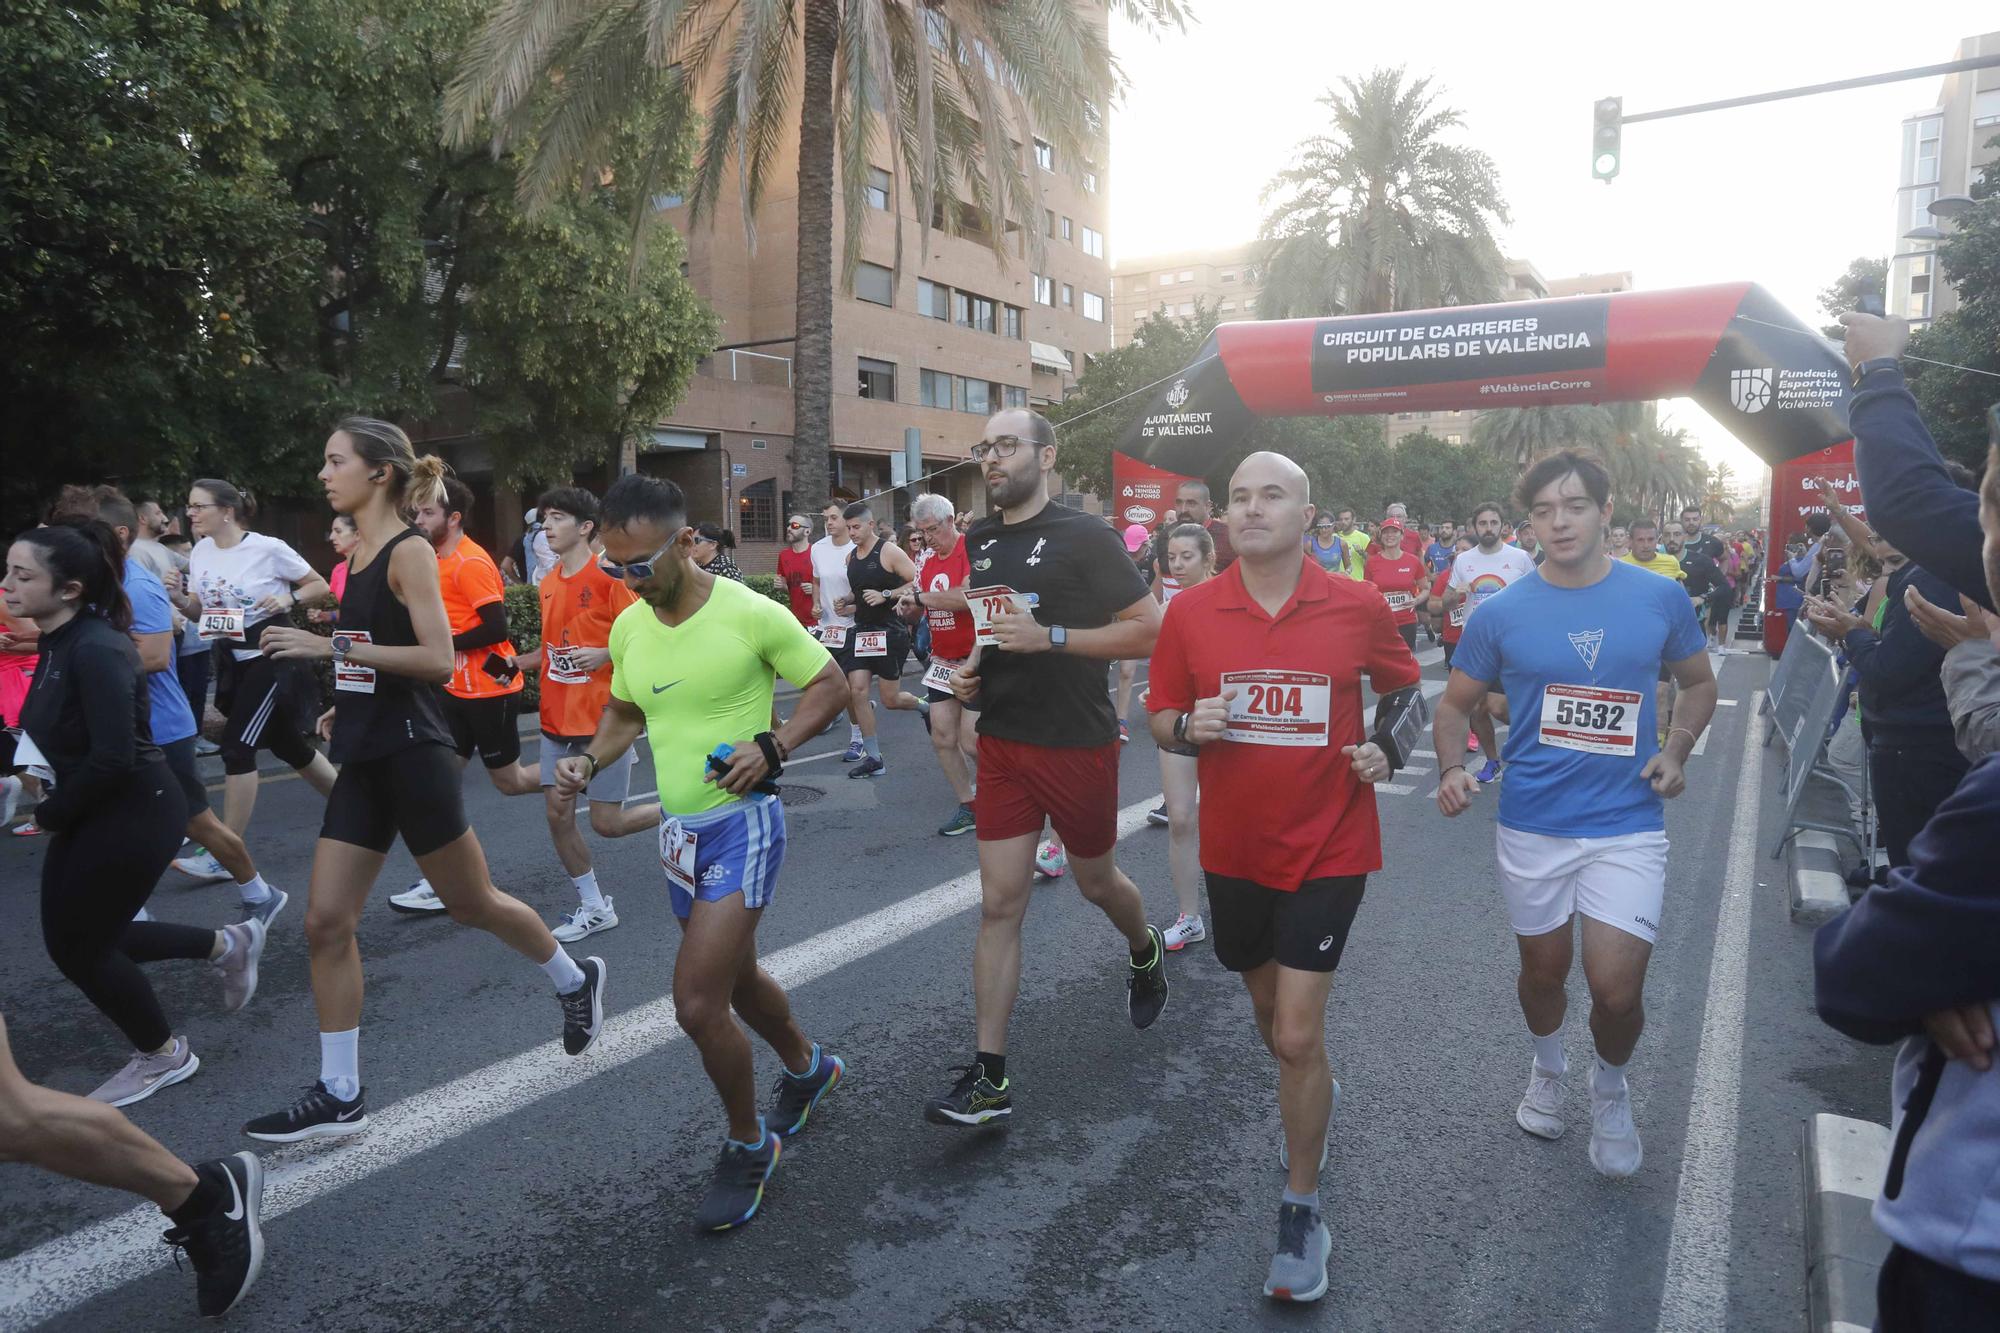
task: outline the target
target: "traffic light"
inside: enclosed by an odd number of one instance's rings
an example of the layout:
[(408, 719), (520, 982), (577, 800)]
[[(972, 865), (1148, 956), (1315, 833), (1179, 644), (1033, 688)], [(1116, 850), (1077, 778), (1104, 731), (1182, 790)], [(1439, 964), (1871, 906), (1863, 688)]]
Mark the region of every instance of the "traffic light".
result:
[(1622, 131), (1622, 98), (1611, 97), (1598, 100), (1594, 106), (1594, 124), (1592, 173), (1594, 178), (1607, 183), (1619, 174)]

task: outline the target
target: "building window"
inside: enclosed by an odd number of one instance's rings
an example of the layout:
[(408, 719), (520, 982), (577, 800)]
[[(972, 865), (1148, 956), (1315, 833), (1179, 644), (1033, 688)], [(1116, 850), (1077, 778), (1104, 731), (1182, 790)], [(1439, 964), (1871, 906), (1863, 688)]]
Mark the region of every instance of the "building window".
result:
[(1044, 209), (1044, 236), (1053, 237), (1056, 232), (1056, 216), (1052, 209)]
[(1174, 284), (1175, 280), (1174, 274), (1170, 272), (1163, 272), (1158, 275), (1158, 284), (1162, 286), (1170, 286)]
[(918, 313), (926, 317), (941, 320), (949, 320), (951, 316), (950, 302), (951, 288), (926, 279), (918, 279)]
[(1182, 283), (1190, 283), (1194, 281), (1194, 272), (1185, 270), (1180, 272), (1178, 280)]
[(1015, 386), (1003, 386), (1003, 405), (1007, 408), (1027, 407), (1028, 393), (1026, 388)]
[(1909, 260), (1909, 274), (1907, 291), (1901, 313), (1907, 319), (1927, 319), (1930, 314), (1931, 292), (1931, 259), (1928, 255)]
[(893, 306), (893, 276), (891, 270), (882, 266), (864, 262), (858, 265), (855, 280), (855, 294), (859, 299), (886, 306)]
[(1101, 322), (1104, 318), (1104, 304), (1103, 297), (1095, 293), (1084, 291), (1083, 296), (1082, 312), (1085, 318)]
[(665, 211), (682, 206), (684, 199), (682, 195), (677, 193), (655, 194), (651, 200), (653, 208), (658, 211)]
[(1033, 145), (1036, 164), (1042, 169), (1048, 171), (1054, 171), (1052, 146), (1039, 138), (1034, 138)]
[(747, 486), (738, 499), (737, 534), (743, 541), (772, 542), (778, 540), (776, 479), (766, 479)]
[(1066, 242), (1074, 242), (1074, 222), (1070, 217), (1064, 215), (1061, 219), (1061, 238)]
[(1939, 150), (1941, 134), (1941, 118), (1931, 118), (1920, 123), (1917, 134), (1915, 172), (1912, 184), (1936, 183), (1939, 179)]
[(1061, 285), (1061, 305), (1065, 308), (1074, 308), (1074, 289), (1071, 284), (1065, 283)]
[(991, 300), (968, 292), (954, 291), (952, 295), (954, 322), (960, 326), (990, 333), (995, 331), (994, 304)]
[(1192, 316), (1195, 312), (1195, 303), (1191, 302), (1183, 302), (1178, 307), (1176, 313), (1183, 317)]
[(1100, 258), (1104, 256), (1103, 235), (1091, 227), (1085, 226), (1082, 230), (1082, 247), (1086, 254)]
[(869, 206), (878, 210), (887, 211), (889, 207), (891, 180), (888, 172), (879, 168), (869, 167), (866, 191), (867, 202)]
[(1237, 279), (1237, 274), (1232, 270), (1223, 270), (1219, 275), (1219, 281), (1224, 284), (1233, 284)]
[(1973, 115), (1974, 127), (2000, 126), (2000, 87), (1975, 93)]
[(1053, 305), (1053, 284), (1051, 278), (1041, 275), (1033, 275), (1034, 289), (1034, 299), (1036, 303), (1048, 306)]
[(1001, 308), (1002, 317), (1001, 333), (1006, 337), (1019, 340), (1022, 336), (1023, 320), (1024, 311), (1020, 307), (1006, 305)]
[(1218, 315), (1227, 315), (1233, 313), (1235, 307), (1233, 301), (1222, 301), (1217, 308)]
[[(1083, 187), (1085, 191), (1094, 194), (1098, 191), (1098, 177), (1094, 171), (1086, 171), (1083, 175)], [(2000, 112), (2000, 107), (1995, 109)], [(2000, 120), (2000, 115), (1995, 117)]]
[(1446, 433), (1445, 442), (1449, 445), (1459, 445), (1463, 443), (1462, 433)]
[(948, 373), (925, 369), (920, 372), (920, 403), (925, 406), (949, 410), (953, 405), (953, 377)]
[(861, 398), (891, 401), (895, 401), (895, 367), (893, 363), (861, 356), (858, 360), (858, 393)]
[(1935, 221), (1929, 213), (1929, 206), (1939, 197), (1939, 190), (1935, 185), (1915, 189), (1910, 192), (1910, 203), (1908, 229), (1913, 229), (1935, 225)]
[(993, 386), (990, 382), (960, 377), (958, 381), (960, 397), (960, 410), (974, 415), (990, 415), (993, 410)]

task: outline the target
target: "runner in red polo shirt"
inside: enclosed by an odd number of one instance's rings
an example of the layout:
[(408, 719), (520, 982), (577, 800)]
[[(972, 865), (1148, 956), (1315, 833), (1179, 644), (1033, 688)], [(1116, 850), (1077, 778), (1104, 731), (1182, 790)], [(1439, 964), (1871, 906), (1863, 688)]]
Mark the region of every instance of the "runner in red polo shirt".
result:
[(818, 620), (813, 568), (810, 549), (811, 537), (811, 523), (802, 513), (789, 516), (786, 529), (787, 546), (779, 552), (777, 559), (777, 573), (786, 585), (791, 612), (802, 626), (809, 629), (815, 628)]
[[(1469, 608), (1468, 604), (1462, 601), (1442, 617), (1441, 643), (1447, 668), (1451, 665), (1457, 644), (1461, 638)], [(1447, 560), (1444, 568), (1439, 571), (1430, 588), (1430, 599), (1441, 608), (1451, 575), (1451, 561)], [(1470, 538), (1461, 534), (1455, 540), (1451, 548), (1453, 555), (1471, 549), (1473, 544)]]
[(917, 578), (899, 603), (905, 618), (927, 617), (931, 632), (931, 658), (922, 683), (930, 705), (929, 730), (941, 771), (958, 802), (955, 812), (937, 831), (940, 836), (957, 837), (976, 829), (971, 773), (978, 742), (968, 713), (977, 710), (962, 704), (950, 690), (950, 675), (973, 656), (975, 628), (964, 594), (971, 570), (965, 542), (956, 527), (951, 502), (939, 494), (924, 494), (911, 501), (911, 519), (919, 542), (925, 549), (917, 553)]
[(1382, 523), (1379, 536), (1380, 545), (1367, 557), (1364, 579), (1378, 588), (1391, 610), (1397, 631), (1411, 650), (1415, 649), (1417, 626), (1417, 605), (1424, 595), (1425, 571), (1420, 557), (1404, 548), (1405, 527), (1400, 519), (1392, 517)]
[(1169, 606), (1151, 663), (1149, 709), (1156, 742), (1199, 746), (1201, 860), (1210, 893), (1211, 933), (1218, 962), (1243, 976), (1263, 1039), (1277, 1061), (1288, 1180), (1280, 1210), (1278, 1246), (1263, 1290), (1279, 1300), (1314, 1301), (1326, 1291), (1330, 1236), (1320, 1216), (1317, 1186), (1335, 1092), (1325, 1049), (1325, 1013), (1331, 981), (1370, 873), (1382, 867), (1380, 833), (1372, 784), (1390, 777), (1388, 761), (1363, 730), (1361, 677), (1365, 672), (1379, 695), (1416, 685), (1421, 672), (1379, 593), (1356, 582), (1327, 577), (1301, 548), (1312, 513), (1305, 473), (1281, 455), (1256, 452), (1239, 465), (1230, 485), (1228, 522), (1238, 560), (1231, 570), (1177, 596)]

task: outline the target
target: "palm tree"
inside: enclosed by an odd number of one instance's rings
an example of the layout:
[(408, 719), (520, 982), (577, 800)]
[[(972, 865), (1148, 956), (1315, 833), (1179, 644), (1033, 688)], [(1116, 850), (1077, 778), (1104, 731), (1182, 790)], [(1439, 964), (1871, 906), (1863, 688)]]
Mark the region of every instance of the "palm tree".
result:
[(1612, 417), (1604, 408), (1593, 405), (1560, 406), (1480, 410), (1472, 425), (1472, 443), (1518, 466), (1524, 466), (1540, 455), (1560, 449), (1581, 447), (1602, 451), (1615, 434)]
[(1718, 461), (1706, 470), (1701, 503), (1705, 522), (1727, 524), (1733, 521), (1735, 509), (1731, 496), (1733, 477), (1733, 466), (1726, 461)]
[[(490, 134), (497, 146), (519, 140), (530, 147), (519, 188), (529, 203), (553, 197), (567, 181), (601, 170), (623, 109), (662, 85), (681, 92), (685, 117), (699, 98), (704, 113), (689, 201), (697, 218), (709, 217), (732, 175), (751, 236), (792, 116), (798, 119), (794, 484), (802, 508), (811, 511), (827, 494), (831, 432), (834, 195), (839, 176), (846, 225), (842, 283), (850, 288), (860, 250), (873, 149), (882, 134), (903, 163), (890, 216), (900, 217), (901, 180), (912, 182), (923, 247), (934, 224), (956, 233), (971, 219), (989, 234), (997, 257), (1015, 226), (1040, 247), (1039, 207), (1026, 166), (1030, 133), (1051, 145), (1059, 166), (1076, 177), (1103, 156), (1104, 110), (1122, 83), (1106, 41), (1080, 3), (996, 0), (508, 0), (500, 0), (446, 92), (447, 136), (460, 145)], [(1113, 8), (1147, 30), (1185, 26), (1185, 0), (1117, 0)], [(660, 126), (653, 170), (665, 170), (686, 128), (685, 122)], [(632, 193), (642, 202), (652, 195), (650, 179)], [(899, 221), (895, 268), (903, 267)]]
[(1370, 313), (1497, 300), (1505, 270), (1492, 227), (1508, 220), (1493, 161), (1483, 152), (1441, 141), (1444, 132), (1462, 124), (1458, 110), (1438, 106), (1427, 77), (1405, 83), (1402, 68), (1375, 70), (1358, 82), (1350, 78), (1318, 100), (1331, 112), (1332, 132), (1307, 139), (1297, 148), (1294, 163), (1267, 186), (1263, 199), (1276, 202), (1262, 227), (1263, 284), (1257, 312), (1264, 318)]

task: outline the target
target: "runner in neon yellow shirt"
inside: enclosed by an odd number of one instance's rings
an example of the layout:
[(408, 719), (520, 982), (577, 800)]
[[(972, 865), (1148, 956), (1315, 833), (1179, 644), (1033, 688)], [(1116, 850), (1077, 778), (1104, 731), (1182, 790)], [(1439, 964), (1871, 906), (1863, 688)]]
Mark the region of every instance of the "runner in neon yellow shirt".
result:
[[(785, 1137), (797, 1132), (844, 1071), (842, 1060), (805, 1037), (780, 986), (755, 960), (755, 931), (782, 867), (786, 839), (782, 801), (754, 789), (780, 772), (793, 747), (813, 737), (846, 706), (847, 684), (827, 651), (803, 629), (788, 608), (696, 566), (685, 496), (673, 482), (629, 475), (610, 487), (600, 507), (607, 568), (641, 599), (618, 616), (608, 637), (613, 670), (610, 700), (589, 747), (556, 763), (558, 790), (581, 795), (598, 769), (614, 761), (646, 730), (650, 738), (663, 814), (660, 845), (673, 910), (683, 930), (672, 989), (679, 1023), (694, 1041), (724, 1106), (729, 1129), (710, 1187), (695, 1213), (697, 1229), (719, 1231), (744, 1225), (755, 1215)], [(735, 1015), (772, 1045), (786, 1069), (766, 1116), (757, 1114), (751, 1049)], [(781, 673), (805, 690), (789, 722), (769, 732), (775, 676)], [(722, 746), (733, 747), (723, 772), (707, 777), (708, 756)]]

